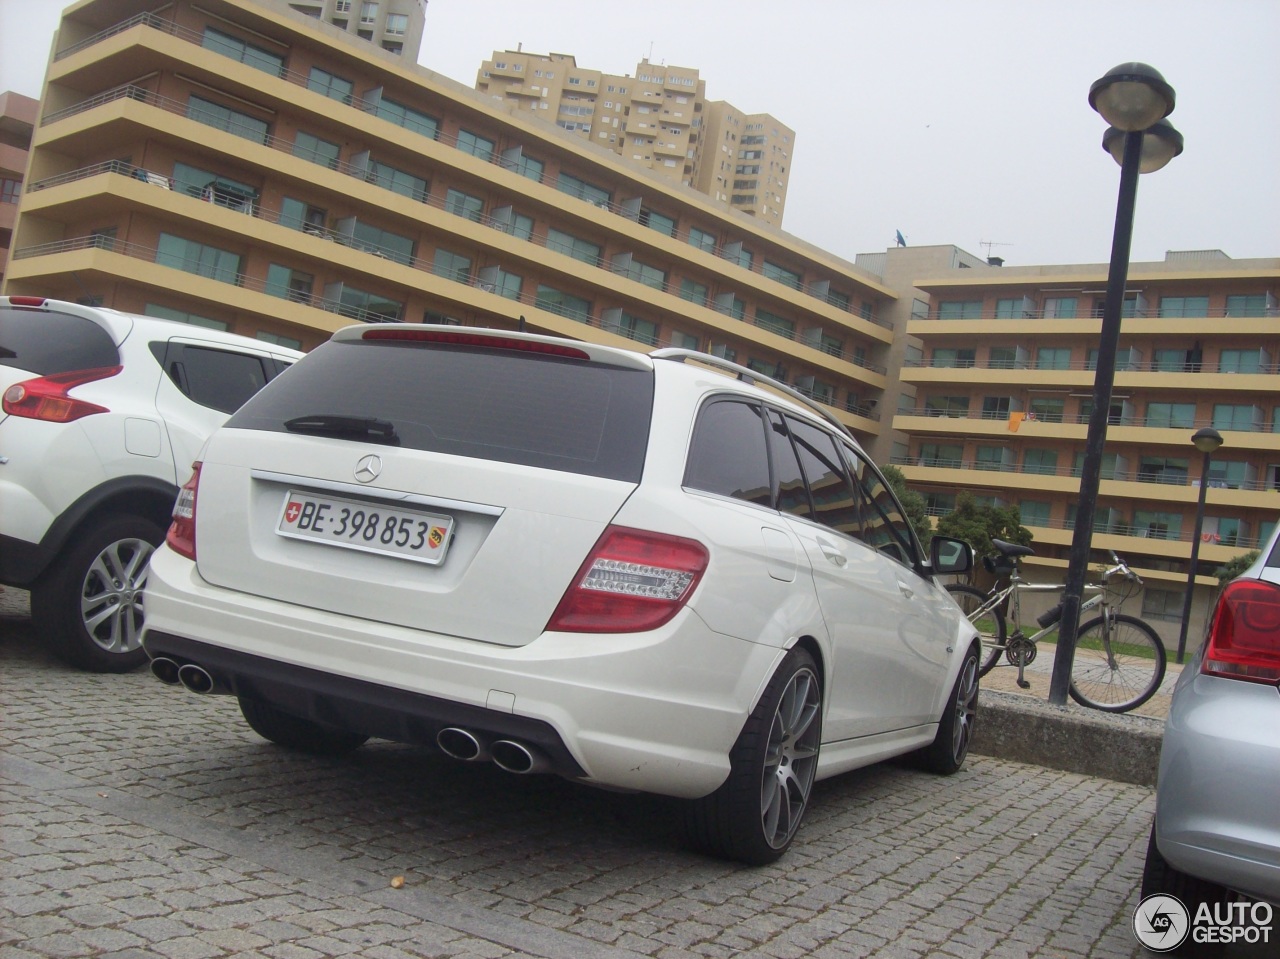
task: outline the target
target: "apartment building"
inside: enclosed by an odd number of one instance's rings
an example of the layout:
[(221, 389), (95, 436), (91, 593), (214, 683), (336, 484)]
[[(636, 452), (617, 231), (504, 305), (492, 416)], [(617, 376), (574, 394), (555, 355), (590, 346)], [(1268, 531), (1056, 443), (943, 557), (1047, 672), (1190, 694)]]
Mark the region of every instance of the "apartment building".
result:
[(331, 25), (353, 36), (371, 43), (412, 63), (416, 62), (420, 51), (425, 23), (426, 0), (258, 0), (277, 9), (289, 9)]
[(712, 197), (716, 203), (756, 217), (778, 228), (782, 224), (795, 132), (768, 114), (746, 114), (724, 101), (707, 101), (704, 82), (696, 69), (639, 62), (634, 75), (614, 75), (579, 67), (574, 56), (566, 54), (533, 54), (519, 50), (497, 52), (478, 69), (476, 88), (479, 92), (569, 131), (583, 141), (611, 151), (670, 180), (690, 186)]
[(0, 92), (0, 283), (4, 278), (27, 162), (29, 149), (40, 102), (15, 92)]
[[(1096, 552), (1114, 549), (1143, 572), (1142, 616), (1178, 628), (1189, 572), (1187, 567), (1201, 481), (1208, 482), (1197, 573), (1196, 625), (1217, 583), (1211, 573), (1230, 559), (1265, 542), (1280, 517), (1280, 315), (1277, 302), (1280, 259), (1235, 260), (1216, 250), (1169, 253), (1162, 262), (1134, 262), (1129, 271), (1092, 544)], [(893, 419), (896, 461), (936, 515), (950, 511), (960, 490), (986, 501), (1018, 506), (1038, 554), (1033, 562), (1047, 579), (1060, 579), (1070, 551), (1095, 373), (1108, 265), (1013, 267), (989, 265), (970, 257), (940, 270), (939, 263), (958, 256), (953, 247), (887, 251), (901, 270), (923, 257), (899, 309), (911, 299), (910, 345), (902, 361), (903, 400)], [(1191, 434), (1205, 425), (1217, 429), (1225, 441), (1202, 479), (1202, 455), (1191, 444)]]
[(85, 0), (65, 12), (32, 145), (30, 180), (22, 197), (5, 292), (63, 297), (228, 329), (307, 349), (353, 321), (435, 322), (533, 330), (644, 350), (670, 345), (701, 349), (780, 377), (826, 404), (858, 435), (874, 442), (888, 379), (886, 359), (896, 334), (884, 318), (895, 294), (873, 275), (611, 153), (592, 148), (564, 129), (512, 112), (477, 91), (251, 0), (179, 0), (155, 14), (144, 0)]

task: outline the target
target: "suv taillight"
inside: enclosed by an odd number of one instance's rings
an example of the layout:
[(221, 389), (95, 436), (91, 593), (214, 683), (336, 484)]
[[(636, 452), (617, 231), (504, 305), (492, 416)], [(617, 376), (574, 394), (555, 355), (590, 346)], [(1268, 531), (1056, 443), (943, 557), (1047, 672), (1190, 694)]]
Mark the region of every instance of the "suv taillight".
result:
[(1209, 633), (1201, 671), (1206, 674), (1269, 684), (1280, 682), (1280, 586), (1265, 581), (1251, 580), (1238, 580), (1228, 584), (1220, 597)]
[(60, 423), (70, 422), (85, 416), (108, 411), (107, 407), (72, 398), (67, 394), (71, 389), (89, 382), (108, 378), (122, 372), (122, 365), (52, 374), (14, 384), (4, 392), (2, 404), (5, 412), (12, 415)]
[(670, 621), (689, 599), (707, 565), (709, 553), (701, 543), (688, 539), (611, 525), (605, 530), (575, 577), (546, 626), (546, 631), (591, 632), (634, 632), (654, 629)]
[(196, 560), (195, 522), (196, 514), (196, 503), (201, 463), (195, 462), (190, 477), (179, 491), (172, 513), (172, 522), (166, 536), (166, 542), (174, 551), (191, 560)]

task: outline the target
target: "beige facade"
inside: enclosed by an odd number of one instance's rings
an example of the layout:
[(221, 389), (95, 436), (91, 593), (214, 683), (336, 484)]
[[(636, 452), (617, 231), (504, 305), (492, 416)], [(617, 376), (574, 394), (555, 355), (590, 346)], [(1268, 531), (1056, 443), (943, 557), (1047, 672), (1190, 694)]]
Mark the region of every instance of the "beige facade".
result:
[(874, 276), (653, 172), (427, 70), (397, 61), (250, 0), (181, 0), (155, 15), (143, 0), (86, 0), (65, 13), (32, 148), (31, 173), (20, 207), (6, 292), (80, 299), (207, 324), (310, 348), (338, 328), (360, 320), (431, 321), (533, 330), (641, 349), (670, 345), (704, 349), (785, 379), (832, 406), (836, 415), (870, 443), (880, 430), (879, 411), (892, 332), (883, 317), (895, 295)]
[(289, 9), (331, 25), (346, 33), (372, 43), (384, 50), (404, 58), (411, 63), (416, 61), (420, 51), (425, 23), (426, 0), (257, 0), (262, 3), (280, 9)]
[[(1220, 565), (1264, 543), (1280, 516), (1280, 329), (1277, 325), (1280, 259), (1233, 260), (1216, 250), (1169, 253), (1164, 261), (1130, 264), (1093, 540), (1096, 559), (1113, 549), (1143, 571), (1141, 614), (1175, 635), (1183, 604), (1204, 457), (1190, 443), (1195, 430), (1212, 425), (1225, 440), (1211, 461), (1199, 555), (1197, 608), (1191, 624), (1198, 630)], [(1068, 562), (1093, 389), (1108, 265), (1006, 267), (986, 265), (972, 257), (950, 268), (929, 267), (958, 253), (952, 247), (889, 250), (887, 262), (926, 258), (896, 308), (911, 304), (908, 346), (900, 373), (903, 396), (893, 421), (895, 455), (912, 487), (924, 493), (936, 515), (948, 512), (963, 489), (991, 503), (1019, 506), (1023, 524), (1033, 532), (1041, 576), (1059, 580)]]
[(15, 92), (0, 92), (0, 283), (5, 274), (28, 158), (28, 153), (38, 112), (39, 101)]
[(639, 62), (634, 75), (614, 75), (579, 67), (574, 56), (563, 54), (533, 54), (518, 50), (497, 52), (479, 68), (475, 89), (483, 94), (561, 127), (588, 143), (609, 150), (672, 181), (692, 187), (712, 197), (716, 203), (756, 217), (776, 227), (781, 227), (796, 133), (767, 114), (746, 114), (723, 101), (706, 101), (705, 83), (696, 69)]

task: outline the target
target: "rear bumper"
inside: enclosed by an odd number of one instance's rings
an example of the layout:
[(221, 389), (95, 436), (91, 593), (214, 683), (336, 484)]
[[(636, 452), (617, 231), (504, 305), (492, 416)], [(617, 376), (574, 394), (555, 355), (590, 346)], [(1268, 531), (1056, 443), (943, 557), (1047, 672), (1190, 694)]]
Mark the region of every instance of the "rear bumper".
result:
[(522, 737), (544, 749), (557, 773), (600, 785), (694, 799), (715, 790), (729, 774), (728, 754), (760, 692), (782, 657), (782, 650), (713, 633), (687, 608), (664, 628), (641, 634), (598, 635), (547, 633), (522, 648), (492, 645), (335, 614), (209, 586), (198, 576), (194, 564), (163, 546), (151, 560), (146, 599), (145, 649), (153, 657), (161, 655), (202, 665), (226, 691), (263, 698), (282, 709), (326, 723), (398, 741), (434, 743), (437, 730), (453, 725), (500, 737)]
[[(1177, 870), (1280, 904), (1280, 822), (1274, 803), (1280, 791), (1280, 692), (1276, 687), (1196, 674), (1178, 687), (1172, 703), (1162, 748), (1155, 823), (1156, 841), (1162, 855)], [(1187, 668), (1198, 669), (1198, 658)]]

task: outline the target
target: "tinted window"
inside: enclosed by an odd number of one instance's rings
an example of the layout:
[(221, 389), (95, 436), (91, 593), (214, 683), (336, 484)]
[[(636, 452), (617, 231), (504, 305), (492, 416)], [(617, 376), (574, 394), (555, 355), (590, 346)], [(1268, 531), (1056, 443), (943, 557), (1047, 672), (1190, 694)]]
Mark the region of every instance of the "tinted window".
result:
[[(261, 357), (232, 351), (198, 346), (169, 345), (163, 361), (166, 374), (188, 398), (200, 405), (228, 413), (233, 412), (265, 385), (268, 379), (267, 369)], [(153, 344), (153, 350), (162, 344)]]
[(917, 556), (910, 525), (900, 509), (889, 488), (869, 464), (851, 449), (846, 446), (845, 450), (853, 470), (853, 477), (867, 503), (866, 517), (864, 531), (864, 542), (908, 566), (914, 567)]
[(777, 483), (777, 510), (810, 519), (813, 515), (808, 492), (798, 458), (780, 414), (771, 409), (768, 414), (770, 427), (770, 449), (773, 459), (774, 472)]
[(846, 475), (846, 470), (833, 437), (826, 432), (806, 422), (787, 417), (793, 441), (808, 483), (814, 508), (814, 518), (823, 525), (856, 538), (861, 538), (860, 503)]
[(256, 396), (228, 422), (228, 427), (286, 432), (285, 422), (295, 418), (325, 416), (382, 419), (392, 424), (399, 446), (636, 482), (642, 470), (652, 408), (653, 373), (528, 353), (397, 341), (329, 341), (310, 353), (268, 390)]
[(736, 400), (721, 400), (708, 403), (700, 411), (693, 435), (684, 481), (684, 486), (732, 497), (768, 507), (772, 502), (765, 436), (760, 405)]
[(64, 313), (0, 307), (0, 364), (44, 376), (70, 371), (118, 366), (120, 362), (118, 352), (106, 331), (90, 320)]

